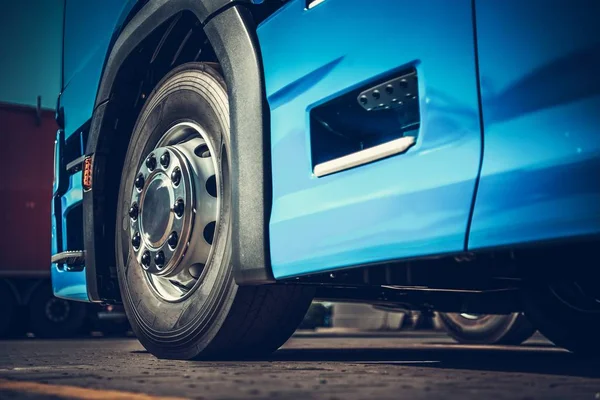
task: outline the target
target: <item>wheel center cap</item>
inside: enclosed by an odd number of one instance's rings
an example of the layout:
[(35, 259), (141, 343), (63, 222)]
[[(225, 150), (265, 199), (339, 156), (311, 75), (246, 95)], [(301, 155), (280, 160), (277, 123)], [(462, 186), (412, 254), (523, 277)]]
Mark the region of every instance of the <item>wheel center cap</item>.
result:
[(172, 192), (170, 179), (163, 173), (157, 173), (147, 187), (143, 197), (143, 201), (141, 205), (141, 229), (146, 240), (154, 247), (158, 247), (162, 245), (167, 238), (170, 232), (173, 219), (173, 215), (171, 208), (174, 201)]
[(218, 181), (216, 162), (213, 158), (210, 145), (202, 136), (201, 128), (186, 122), (175, 126), (164, 136), (177, 138), (180, 142), (174, 145), (158, 146), (143, 159), (133, 183), (127, 218), (122, 223), (128, 220), (130, 245), (139, 267), (143, 269), (150, 285), (165, 299), (178, 299), (198, 282), (205, 266), (209, 263), (213, 249), (212, 244), (219, 216)]

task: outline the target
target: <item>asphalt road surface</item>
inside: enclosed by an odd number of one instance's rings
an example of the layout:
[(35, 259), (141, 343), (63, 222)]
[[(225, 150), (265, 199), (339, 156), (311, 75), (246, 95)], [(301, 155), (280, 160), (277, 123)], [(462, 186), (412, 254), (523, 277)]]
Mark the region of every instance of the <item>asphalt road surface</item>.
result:
[(341, 400), (362, 399), (562, 399), (600, 399), (600, 362), (576, 357), (551, 345), (538, 337), (519, 347), (459, 346), (440, 333), (407, 332), (399, 336), (373, 336), (361, 337), (305, 334), (297, 335), (276, 353), (266, 359), (243, 361), (181, 361), (159, 360), (147, 353), (135, 339), (25, 340), (0, 342), (0, 399), (155, 399), (178, 398), (217, 399), (337, 399)]

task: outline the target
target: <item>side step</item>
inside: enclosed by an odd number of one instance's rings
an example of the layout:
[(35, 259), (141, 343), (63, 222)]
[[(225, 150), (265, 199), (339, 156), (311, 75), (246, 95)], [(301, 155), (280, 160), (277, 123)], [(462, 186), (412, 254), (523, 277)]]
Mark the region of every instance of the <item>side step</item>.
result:
[(417, 71), (413, 66), (404, 70), (370, 82), (315, 107), (310, 110), (310, 135), (311, 159), (314, 175), (319, 178), (404, 153), (418, 142), (421, 121)]
[(70, 266), (82, 267), (85, 263), (85, 251), (81, 250), (75, 251), (66, 251), (52, 255), (51, 260), (52, 263), (60, 264), (64, 264)]

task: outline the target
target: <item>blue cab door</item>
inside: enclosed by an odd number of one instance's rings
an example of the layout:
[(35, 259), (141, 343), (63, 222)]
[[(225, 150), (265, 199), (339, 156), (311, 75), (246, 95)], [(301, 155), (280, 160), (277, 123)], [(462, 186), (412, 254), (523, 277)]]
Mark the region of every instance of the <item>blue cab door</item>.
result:
[[(258, 27), (258, 32), (264, 64), (267, 98), (270, 105), (273, 197), (270, 224), (270, 247), (274, 276), (278, 278), (388, 260), (461, 251), (465, 249), (467, 229), (481, 155), (481, 141), (475, 60), (472, 0), (439, 0), (423, 2), (410, 0), (326, 0), (309, 10), (307, 0), (293, 0)], [(406, 66), (414, 66), (418, 75), (420, 126), (416, 145), (403, 154), (323, 177), (317, 177), (312, 173), (309, 110), (321, 103)]]
[(504, 0), (500, 2), (476, 0), (476, 11), (484, 129), (484, 157), (469, 239), (469, 249), (476, 249), (599, 234), (600, 230), (600, 75), (600, 2), (592, 0), (563, 1), (559, 0)]

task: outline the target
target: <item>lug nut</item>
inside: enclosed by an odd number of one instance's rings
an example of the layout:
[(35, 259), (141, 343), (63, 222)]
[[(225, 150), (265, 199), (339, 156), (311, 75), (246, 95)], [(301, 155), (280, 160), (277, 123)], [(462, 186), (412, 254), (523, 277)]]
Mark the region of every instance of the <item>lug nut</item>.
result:
[(169, 235), (168, 240), (168, 245), (173, 249), (177, 246), (178, 242), (178, 236), (177, 232), (173, 232)]
[(130, 207), (129, 211), (129, 215), (131, 219), (135, 221), (136, 220), (138, 216), (139, 210), (137, 203), (135, 203)]
[(137, 189), (142, 190), (143, 186), (144, 188), (145, 181), (144, 176), (141, 174), (139, 174), (136, 178), (134, 184)]
[(150, 155), (146, 160), (146, 165), (149, 170), (152, 171), (156, 168), (157, 163), (156, 160), (156, 156), (155, 158), (154, 154), (150, 154)]
[(159, 251), (155, 256), (155, 263), (158, 268), (162, 268), (164, 266), (165, 262), (165, 256), (163, 252), (161, 251)]
[(132, 238), (131, 241), (132, 245), (136, 250), (139, 249), (141, 242), (141, 237), (139, 233), (137, 231)]
[(165, 168), (167, 168), (169, 166), (170, 160), (170, 155), (168, 151), (164, 152), (160, 158), (160, 164)]
[(174, 186), (178, 186), (181, 180), (181, 171), (179, 168), (175, 168), (171, 174), (171, 179), (174, 185)]
[(177, 217), (181, 217), (183, 215), (184, 211), (184, 203), (182, 199), (179, 199), (175, 204), (173, 209)]
[(151, 256), (149, 251), (145, 251), (142, 257), (141, 262), (142, 260), (142, 265), (146, 267), (149, 267), (151, 262)]

